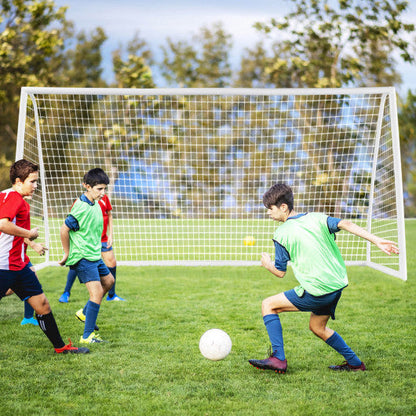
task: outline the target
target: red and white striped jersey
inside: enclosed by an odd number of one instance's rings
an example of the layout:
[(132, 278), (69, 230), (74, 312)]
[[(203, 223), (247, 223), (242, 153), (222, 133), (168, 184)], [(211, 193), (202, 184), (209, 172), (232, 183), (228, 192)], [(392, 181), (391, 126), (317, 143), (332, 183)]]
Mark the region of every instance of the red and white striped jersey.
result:
[[(0, 232), (0, 270), (21, 270), (29, 263), (29, 259), (26, 253), (27, 246), (24, 242), (24, 238), (10, 235)], [(8, 188), (7, 190), (0, 192), (0, 219), (7, 218), (17, 226), (30, 230), (30, 206), (17, 191)]]

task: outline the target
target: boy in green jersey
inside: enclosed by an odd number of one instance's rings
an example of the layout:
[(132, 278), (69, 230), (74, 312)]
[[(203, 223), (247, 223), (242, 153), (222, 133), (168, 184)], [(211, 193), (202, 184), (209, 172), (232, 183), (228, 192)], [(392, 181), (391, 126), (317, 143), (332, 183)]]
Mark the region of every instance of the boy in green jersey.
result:
[(284, 184), (275, 184), (263, 195), (263, 202), (271, 219), (283, 223), (274, 233), (275, 253), (275, 263), (266, 252), (262, 254), (261, 265), (281, 279), (285, 276), (288, 261), (290, 261), (296, 278), (300, 285), (293, 289), (267, 298), (262, 303), (262, 315), (272, 346), (272, 356), (263, 360), (249, 360), (250, 364), (259, 369), (269, 369), (279, 373), (286, 373), (287, 363), (284, 352), (282, 330), (279, 313), (283, 312), (306, 311), (311, 312), (309, 327), (311, 331), (342, 355), (346, 361), (342, 364), (328, 367), (333, 370), (362, 371), (366, 369), (364, 364), (345, 342), (339, 334), (326, 326), (329, 318), (335, 319), (335, 310), (343, 289), (348, 285), (346, 268), (338, 247), (335, 242), (335, 233), (344, 230), (367, 240), (374, 244), (387, 254), (398, 254), (399, 250), (394, 242), (382, 239), (372, 234), (348, 220), (344, 220), (317, 213), (297, 214), (294, 210), (294, 201), (292, 189)]
[(114, 278), (101, 258), (101, 237), (103, 230), (103, 217), (101, 208), (98, 202), (104, 195), (105, 189), (109, 182), (109, 178), (102, 169), (96, 168), (87, 172), (84, 177), (83, 182), (86, 192), (77, 199), (73, 205), (70, 212), (61, 228), (60, 236), (64, 251), (64, 256), (60, 262), (61, 265), (66, 265), (75, 270), (81, 283), (85, 284), (89, 293), (89, 300), (83, 310), (78, 311), (76, 315), (81, 321), (85, 321), (84, 332), (80, 339), (80, 343), (97, 343), (103, 341), (99, 335), (94, 332), (102, 298), (114, 284)]

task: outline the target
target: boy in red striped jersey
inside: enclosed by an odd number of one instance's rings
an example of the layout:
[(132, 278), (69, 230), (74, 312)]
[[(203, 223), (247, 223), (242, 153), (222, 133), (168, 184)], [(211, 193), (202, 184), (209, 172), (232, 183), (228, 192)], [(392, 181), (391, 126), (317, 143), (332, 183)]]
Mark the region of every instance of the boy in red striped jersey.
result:
[(88, 353), (90, 349), (73, 347), (71, 343), (65, 345), (59, 331), (48, 301), (34, 272), (29, 265), (30, 261), (26, 253), (27, 245), (24, 240), (35, 240), (38, 236), (38, 228), (30, 228), (30, 207), (24, 198), (32, 196), (37, 187), (39, 167), (23, 158), (12, 165), (10, 171), (10, 177), (12, 188), (0, 193), (0, 300), (11, 289), (22, 300), (26, 300), (34, 308), (39, 325), (54, 347), (56, 353)]

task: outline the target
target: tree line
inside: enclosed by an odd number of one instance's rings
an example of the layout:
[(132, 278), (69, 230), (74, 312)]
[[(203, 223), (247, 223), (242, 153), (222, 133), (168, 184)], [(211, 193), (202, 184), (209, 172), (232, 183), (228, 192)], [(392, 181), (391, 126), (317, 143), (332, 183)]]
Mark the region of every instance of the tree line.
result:
[[(75, 31), (74, 24), (66, 18), (67, 7), (57, 7), (53, 0), (2, 0), (0, 4), (0, 143), (2, 150), (0, 157), (0, 184), (2, 189), (8, 186), (8, 169), (14, 159), (20, 91), (21, 86), (100, 87), (149, 88), (158, 87), (153, 75), (157, 70), (166, 85), (174, 87), (254, 87), (277, 88), (379, 86), (400, 86), (402, 81), (397, 66), (399, 61), (414, 62), (416, 43), (414, 24), (405, 22), (402, 16), (409, 6), (408, 1), (394, 0), (340, 0), (334, 1), (304, 0), (288, 0), (288, 13), (282, 18), (252, 23), (262, 38), (257, 44), (244, 50), (237, 69), (232, 68), (230, 55), (233, 45), (232, 37), (220, 22), (202, 28), (189, 39), (167, 39), (160, 47), (160, 60), (155, 59), (155, 53), (137, 31), (132, 39), (112, 52), (112, 68), (114, 81), (110, 82), (103, 78), (102, 53), (107, 37), (104, 28), (98, 27), (88, 33)], [(399, 122), (401, 139), (402, 169), (407, 216), (416, 216), (416, 168), (413, 162), (416, 158), (416, 91), (409, 91), (399, 99)]]

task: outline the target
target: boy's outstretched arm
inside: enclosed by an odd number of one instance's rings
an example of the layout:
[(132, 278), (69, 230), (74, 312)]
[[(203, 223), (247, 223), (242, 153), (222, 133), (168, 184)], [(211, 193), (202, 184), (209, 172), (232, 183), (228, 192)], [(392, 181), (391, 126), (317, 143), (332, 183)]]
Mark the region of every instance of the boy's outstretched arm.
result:
[(261, 265), (277, 277), (282, 278), (284, 277), (286, 272), (277, 269), (273, 263), (269, 254), (267, 253), (262, 253), (261, 261)]
[(342, 229), (369, 241), (374, 244), (382, 251), (391, 256), (391, 253), (398, 254), (399, 250), (395, 242), (381, 238), (367, 231), (361, 227), (354, 223), (348, 220), (341, 220), (338, 224), (338, 228)]

